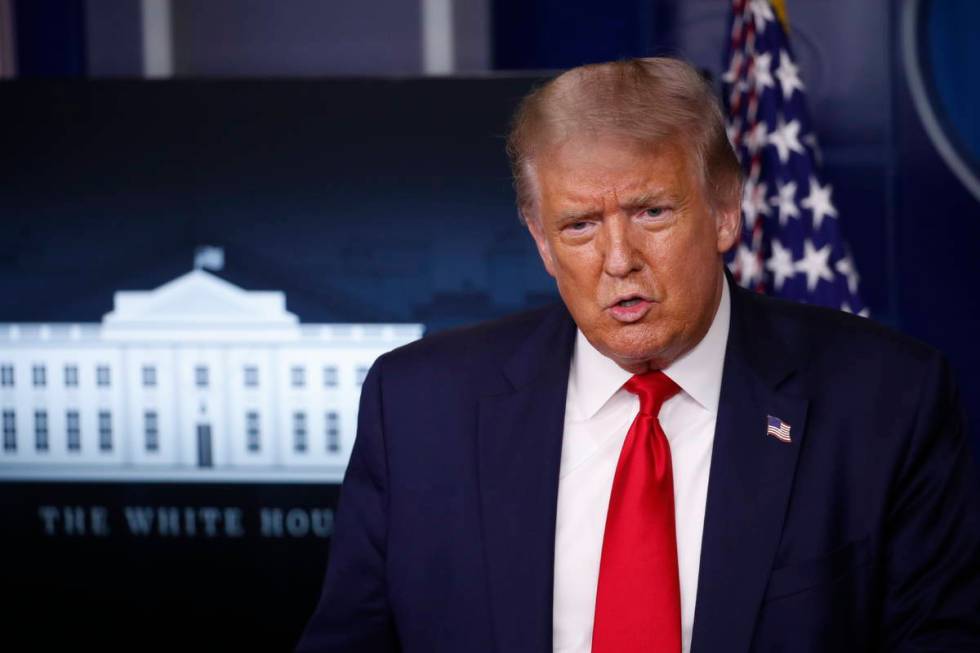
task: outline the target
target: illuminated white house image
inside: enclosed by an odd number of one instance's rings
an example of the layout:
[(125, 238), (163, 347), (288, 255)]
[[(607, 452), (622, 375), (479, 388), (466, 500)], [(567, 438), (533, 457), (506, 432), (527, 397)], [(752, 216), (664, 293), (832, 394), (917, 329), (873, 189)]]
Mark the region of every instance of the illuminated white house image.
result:
[(354, 438), (360, 387), (371, 364), (380, 354), (421, 337), (420, 324), (302, 324), (286, 307), (284, 292), (246, 291), (200, 268), (153, 290), (116, 292), (113, 309), (97, 324), (0, 324), (0, 412), (2, 419), (0, 478), (118, 479), (135, 480), (305, 480), (331, 482), (341, 481)]

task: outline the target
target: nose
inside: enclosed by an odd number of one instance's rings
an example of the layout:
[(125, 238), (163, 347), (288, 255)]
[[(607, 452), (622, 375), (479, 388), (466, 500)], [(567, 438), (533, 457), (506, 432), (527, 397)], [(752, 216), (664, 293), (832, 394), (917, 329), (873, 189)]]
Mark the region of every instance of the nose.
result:
[(633, 236), (630, 222), (625, 216), (617, 215), (603, 221), (600, 236), (603, 259), (603, 271), (610, 276), (620, 278), (625, 277), (642, 267), (642, 260), (633, 241)]

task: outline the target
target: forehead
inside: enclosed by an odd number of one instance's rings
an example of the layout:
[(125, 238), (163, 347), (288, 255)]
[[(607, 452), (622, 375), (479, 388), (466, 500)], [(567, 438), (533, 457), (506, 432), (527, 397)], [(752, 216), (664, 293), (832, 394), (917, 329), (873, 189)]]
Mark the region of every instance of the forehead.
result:
[(540, 201), (545, 206), (606, 202), (611, 199), (626, 200), (632, 196), (658, 194), (674, 196), (684, 196), (696, 191), (697, 185), (692, 173), (691, 157), (681, 144), (674, 142), (650, 145), (623, 138), (578, 137), (569, 139), (540, 151), (534, 160), (533, 169)]

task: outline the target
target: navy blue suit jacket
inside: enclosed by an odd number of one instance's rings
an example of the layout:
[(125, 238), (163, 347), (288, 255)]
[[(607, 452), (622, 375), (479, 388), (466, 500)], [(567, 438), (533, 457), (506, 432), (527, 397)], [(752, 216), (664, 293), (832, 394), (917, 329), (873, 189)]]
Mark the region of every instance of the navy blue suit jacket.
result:
[[(763, 651), (980, 651), (980, 501), (957, 396), (948, 366), (936, 351), (867, 320), (833, 311), (780, 302), (733, 288), (731, 320), (710, 473), (692, 646), (693, 653)], [(558, 306), (480, 326), (429, 337), (380, 357), (363, 386), (357, 438), (342, 489), (322, 598), (297, 648), (301, 652), (550, 653), (556, 508), (566, 389), (576, 327), (564, 307)], [(767, 414), (791, 424), (791, 444), (766, 435)]]

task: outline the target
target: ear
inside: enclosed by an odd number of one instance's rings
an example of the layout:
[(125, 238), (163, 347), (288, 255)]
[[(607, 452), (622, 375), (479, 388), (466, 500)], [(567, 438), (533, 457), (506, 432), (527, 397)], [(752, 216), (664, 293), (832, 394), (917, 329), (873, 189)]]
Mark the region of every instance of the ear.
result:
[(540, 257), (546, 270), (550, 276), (555, 277), (555, 271), (554, 260), (550, 245), (545, 235), (538, 216), (534, 215), (527, 211), (522, 210), (522, 215), (524, 216), (527, 227), (536, 245)]
[(741, 229), (741, 217), (740, 208), (737, 203), (734, 207), (729, 207), (719, 208), (715, 210), (716, 229), (717, 241), (717, 248), (719, 253), (725, 253), (738, 243)]

